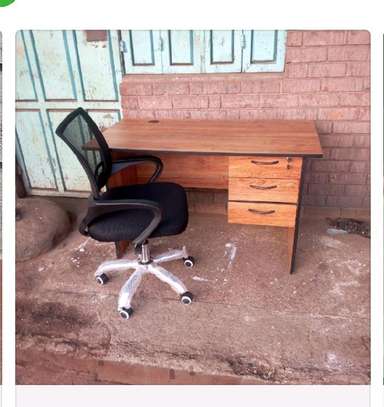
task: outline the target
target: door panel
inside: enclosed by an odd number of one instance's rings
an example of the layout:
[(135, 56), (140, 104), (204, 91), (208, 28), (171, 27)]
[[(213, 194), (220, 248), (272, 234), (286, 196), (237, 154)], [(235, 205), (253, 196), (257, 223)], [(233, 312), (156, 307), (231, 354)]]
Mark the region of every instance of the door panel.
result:
[(251, 59), (250, 59), (252, 63), (257, 62), (268, 62), (275, 61), (276, 56), (277, 31), (256, 31), (252, 30), (251, 33)]
[(126, 31), (121, 31), (121, 47), (123, 54), (125, 73), (162, 73), (162, 59), (161, 55), (162, 47), (162, 42), (160, 36), (160, 31), (152, 30), (128, 30)]
[(68, 47), (68, 42), (67, 33), (63, 31), (38, 31), (30, 32), (34, 57), (37, 65), (38, 73), (41, 83), (45, 100), (72, 100), (76, 99), (76, 93), (75, 84), (73, 80), (73, 67), (67, 51)]
[(28, 181), (30, 188), (35, 188), (53, 190), (57, 190), (57, 186), (54, 171), (52, 167), (51, 156), (51, 152), (49, 151), (46, 139), (46, 133), (40, 111), (18, 111), (16, 114), (16, 130), (21, 151), (20, 151), (23, 163), (28, 170)]
[(30, 194), (55, 194), (73, 196), (88, 194), (89, 184), (84, 171), (71, 151), (55, 134), (56, 127), (69, 112), (80, 106), (89, 111), (90, 115), (100, 127), (108, 127), (121, 118), (118, 85), (121, 81), (122, 66), (120, 62), (119, 35), (117, 31), (108, 31), (107, 41), (87, 41), (85, 31), (24, 31), (17, 34), (17, 65), (16, 92), (18, 97), (16, 102), (17, 114), (17, 159), (22, 167), (25, 182)]
[(166, 31), (161, 31), (161, 36), (163, 40), (164, 50), (162, 54), (162, 59), (163, 73), (198, 73), (202, 71), (201, 63), (204, 47), (204, 32), (200, 31), (186, 30), (168, 30)]
[(114, 59), (110, 57), (113, 50), (110, 38), (106, 41), (101, 41), (87, 42), (85, 31), (74, 32), (74, 37), (76, 42), (76, 46), (78, 51), (80, 68), (79, 71), (82, 87), (83, 97), (85, 101), (95, 101), (99, 100), (104, 101), (118, 101), (118, 85), (115, 81), (114, 74), (115, 69), (114, 64)]
[(23, 100), (28, 101), (37, 100), (37, 97), (33, 81), (32, 74), (29, 68), (29, 62), (24, 43), (23, 33), (19, 31), (16, 36), (16, 100)]
[(241, 54), (242, 52), (242, 32), (238, 30), (211, 30), (205, 32), (205, 72), (241, 72), (242, 60)]
[(286, 32), (274, 30), (264, 31), (248, 30), (244, 32), (243, 70), (245, 72), (281, 72), (284, 70), (285, 58), (286, 36)]

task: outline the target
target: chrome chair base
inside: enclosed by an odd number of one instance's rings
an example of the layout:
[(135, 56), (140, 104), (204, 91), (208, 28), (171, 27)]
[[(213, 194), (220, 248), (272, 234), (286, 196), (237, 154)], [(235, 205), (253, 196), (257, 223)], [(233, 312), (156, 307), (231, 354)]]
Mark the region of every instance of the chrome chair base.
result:
[(185, 246), (181, 249), (172, 249), (167, 252), (152, 258), (150, 254), (149, 246), (146, 242), (141, 245), (141, 252), (136, 259), (131, 259), (125, 258), (103, 262), (98, 268), (95, 274), (96, 280), (99, 284), (103, 285), (107, 283), (112, 275), (126, 270), (133, 269), (134, 271), (120, 290), (118, 302), (118, 311), (124, 319), (129, 319), (133, 312), (131, 305), (132, 300), (136, 291), (139, 286), (143, 276), (146, 274), (151, 274), (155, 276), (163, 282), (168, 284), (180, 297), (182, 304), (189, 304), (193, 301), (193, 296), (187, 289), (183, 282), (167, 270), (159, 265), (161, 263), (183, 259), (185, 267), (194, 267), (194, 258), (189, 256)]

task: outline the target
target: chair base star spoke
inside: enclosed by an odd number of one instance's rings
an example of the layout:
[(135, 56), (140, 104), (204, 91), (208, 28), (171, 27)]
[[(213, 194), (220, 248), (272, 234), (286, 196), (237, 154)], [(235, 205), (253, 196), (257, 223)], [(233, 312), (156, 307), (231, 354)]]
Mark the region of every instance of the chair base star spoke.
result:
[(96, 281), (102, 285), (107, 283), (113, 274), (126, 270), (133, 269), (134, 271), (122, 287), (119, 294), (118, 305), (118, 311), (123, 319), (129, 319), (133, 314), (132, 300), (141, 282), (142, 278), (145, 274), (152, 274), (161, 281), (167, 284), (179, 295), (181, 303), (186, 304), (190, 304), (193, 299), (193, 295), (187, 289), (183, 282), (177, 277), (158, 264), (176, 260), (182, 260), (187, 267), (191, 267), (191, 263), (193, 258), (189, 256), (185, 246), (181, 249), (173, 249), (168, 251), (153, 258), (151, 256), (148, 242), (144, 242), (140, 247), (140, 252), (136, 259), (125, 258), (116, 260), (106, 261), (101, 264), (95, 273)]

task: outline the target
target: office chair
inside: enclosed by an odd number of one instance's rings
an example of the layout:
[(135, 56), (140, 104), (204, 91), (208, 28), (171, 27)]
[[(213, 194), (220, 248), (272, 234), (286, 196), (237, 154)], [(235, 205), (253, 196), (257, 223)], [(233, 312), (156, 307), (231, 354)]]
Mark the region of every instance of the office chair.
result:
[[(103, 262), (95, 272), (96, 281), (102, 285), (107, 283), (112, 274), (129, 269), (135, 270), (120, 290), (118, 302), (118, 311), (123, 319), (129, 319), (133, 312), (131, 302), (143, 276), (149, 273), (166, 283), (179, 295), (183, 304), (191, 304), (193, 296), (179, 279), (161, 266), (163, 262), (183, 259), (185, 267), (193, 267), (195, 262), (193, 257), (189, 256), (186, 248), (171, 250), (155, 257), (151, 256), (148, 239), (179, 234), (185, 230), (188, 222), (188, 210), (185, 190), (179, 184), (164, 182), (154, 182), (161, 173), (163, 166), (161, 159), (150, 155), (129, 157), (114, 162), (106, 141), (101, 132), (85, 110), (79, 108), (69, 114), (57, 128), (56, 133), (70, 148), (79, 160), (87, 175), (91, 188), (87, 212), (79, 227), (80, 233), (101, 242), (110, 242), (129, 241), (133, 243), (137, 257), (133, 259), (124, 258)], [(129, 167), (139, 165), (144, 163), (153, 163), (156, 167), (153, 174), (146, 184), (138, 184), (112, 188), (107, 187), (108, 180), (113, 175)]]

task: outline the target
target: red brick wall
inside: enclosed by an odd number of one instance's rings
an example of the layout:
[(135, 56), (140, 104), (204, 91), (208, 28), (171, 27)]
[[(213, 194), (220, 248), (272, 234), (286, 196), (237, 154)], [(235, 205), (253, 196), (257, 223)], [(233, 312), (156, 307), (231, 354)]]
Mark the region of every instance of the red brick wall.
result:
[(122, 102), (125, 117), (135, 118), (236, 119), (246, 120), (259, 119), (315, 119), (324, 152), (324, 158), (308, 160), (305, 170), (304, 201), (306, 205), (352, 208), (369, 208), (370, 89), (370, 37), (367, 31), (289, 31), (287, 40), (286, 63), (283, 73), (151, 75), (126, 75), (121, 85)]

